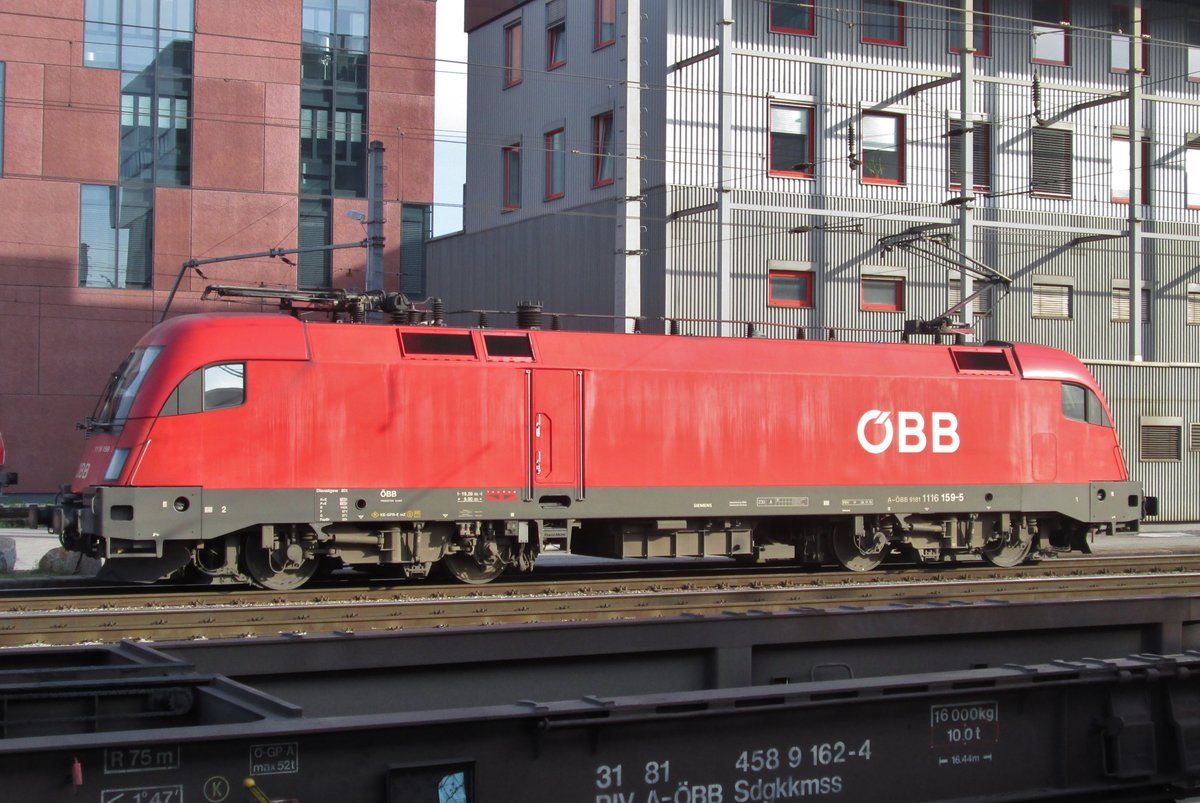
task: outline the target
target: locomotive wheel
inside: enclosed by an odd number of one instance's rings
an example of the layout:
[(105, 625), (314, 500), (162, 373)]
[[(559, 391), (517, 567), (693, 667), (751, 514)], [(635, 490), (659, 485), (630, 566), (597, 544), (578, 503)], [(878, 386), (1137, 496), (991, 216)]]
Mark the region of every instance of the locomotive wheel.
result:
[(1010, 534), (1000, 541), (994, 542), (984, 547), (981, 554), (985, 561), (995, 566), (1005, 568), (1013, 568), (1025, 562), (1028, 558), (1032, 548), (1033, 540), (1032, 534), (1027, 530), (1020, 530), (1017, 535)]
[(886, 543), (877, 542), (873, 536), (857, 536), (852, 529), (840, 529), (830, 536), (832, 550), (838, 562), (846, 569), (857, 572), (864, 572), (872, 570), (879, 566), (887, 552)]
[(487, 584), (504, 572), (505, 565), (501, 560), (495, 558), (486, 563), (480, 563), (473, 555), (462, 552), (456, 552), (445, 555), (441, 561), (448, 572), (455, 578), (461, 582), (469, 584)]
[(298, 588), (310, 579), (318, 567), (319, 561), (313, 557), (296, 562), (288, 557), (288, 549), (298, 545), (285, 543), (280, 549), (263, 549), (258, 533), (252, 533), (246, 536), (242, 546), (242, 556), (245, 569), (254, 584), (264, 589), (282, 591)]

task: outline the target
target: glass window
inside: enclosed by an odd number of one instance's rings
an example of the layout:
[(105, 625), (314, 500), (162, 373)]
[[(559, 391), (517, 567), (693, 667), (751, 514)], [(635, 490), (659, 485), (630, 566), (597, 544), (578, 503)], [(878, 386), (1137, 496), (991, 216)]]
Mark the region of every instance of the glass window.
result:
[(124, 72), (137, 74), (151, 68), (154, 63), (158, 49), (155, 14), (155, 0), (123, 0), (121, 14), (120, 39), (120, 67)]
[(1062, 388), (1062, 403), (1064, 416), (1069, 419), (1101, 426), (1112, 426), (1110, 419), (1099, 397), (1090, 389), (1075, 385), (1063, 383)]
[(565, 193), (566, 148), (565, 129), (560, 129), (549, 132), (545, 135), (545, 154), (546, 158), (545, 167), (545, 200), (561, 199)]
[(404, 203), (402, 207), (400, 260), (400, 291), (410, 297), (422, 298), (426, 296), (427, 264), (427, 244), (431, 234), (432, 207), (427, 204)]
[(1091, 389), (1086, 390), (1086, 407), (1087, 405), (1086, 419), (1088, 423), (1098, 425), (1111, 427), (1112, 425), (1107, 412), (1104, 408), (1103, 404), (1100, 399)]
[(159, 0), (159, 33), (160, 47), (169, 47), (172, 42), (182, 39), (191, 40), (194, 29), (194, 19), (193, 0)]
[[(1130, 203), (1131, 179), (1130, 138), (1126, 135), (1114, 135), (1111, 140), (1110, 149), (1111, 179), (1111, 198), (1114, 203)], [(1140, 187), (1141, 203), (1145, 204), (1150, 202), (1149, 191), (1149, 176), (1151, 171), (1150, 148), (1149, 141), (1143, 137), (1141, 158), (1142, 162)]]
[(207, 366), (203, 370), (203, 411), (216, 410), (239, 406), (245, 401), (245, 363), (223, 363)]
[[(1110, 36), (1110, 64), (1112, 72), (1127, 73), (1130, 66), (1130, 52), (1132, 21), (1129, 7), (1124, 5), (1113, 5), (1112, 10), (1111, 29), (1114, 33)], [(1143, 72), (1149, 72), (1149, 49), (1143, 39), (1141, 56)], [(1143, 7), (1142, 28), (1143, 35), (1147, 33), (1145, 10)]]
[(1073, 165), (1072, 134), (1071, 130), (1036, 127), (1031, 132), (1031, 183), (1030, 190), (1031, 194), (1070, 198), (1073, 191)]
[(335, 28), (337, 46), (342, 50), (363, 53), (368, 52), (369, 18), (370, 0), (335, 0), (336, 9)]
[(333, 37), (335, 32), (333, 0), (305, 0), (302, 9), (302, 38), (303, 42), (317, 45), (326, 49), (332, 48), (334, 44)]
[[(992, 127), (990, 123), (981, 123), (977, 122), (972, 124), (973, 186), (976, 191), (989, 191), (991, 187), (991, 151)], [(961, 189), (964, 169), (963, 160), (963, 140), (961, 123), (950, 123), (948, 135), (949, 155), (949, 184), (952, 189)]]
[(84, 51), (83, 66), (99, 68), (117, 68), (119, 64), (119, 51), (121, 11), (121, 0), (86, 0), (84, 11)]
[(1200, 136), (1188, 134), (1185, 155), (1186, 204), (1188, 209), (1200, 209)]
[(80, 186), (79, 286), (101, 288), (149, 288), (152, 282), (153, 248), (153, 189), (95, 185)]
[(1062, 384), (1062, 407), (1064, 416), (1071, 420), (1086, 421), (1086, 389), (1080, 386), (1069, 384)]
[(0, 61), (0, 176), (3, 176), (4, 127), (4, 108), (5, 86), (5, 62)]
[[(990, 56), (990, 41), (991, 27), (990, 0), (975, 0), (973, 18), (973, 49), (976, 56)], [(948, 30), (948, 48), (950, 53), (959, 53), (963, 43), (963, 16), (959, 0), (945, 0), (947, 4)]]
[(863, 276), (861, 282), (861, 308), (865, 310), (892, 311), (904, 311), (904, 281), (903, 277)]
[(899, 0), (861, 0), (861, 41), (865, 43), (875, 43), (897, 45), (904, 45), (904, 24), (905, 11), (904, 3)]
[(770, 105), (769, 166), (771, 175), (785, 175), (813, 177), (815, 170), (813, 126), (813, 108), (804, 106)]
[(1062, 65), (1070, 64), (1070, 41), (1067, 27), (1071, 21), (1069, 0), (1039, 0), (1032, 3), (1032, 33), (1031, 60), (1038, 63)]
[(904, 152), (905, 142), (904, 119), (901, 115), (869, 112), (862, 115), (862, 153), (863, 167), (862, 182), (869, 183), (900, 184), (904, 183)]
[(1073, 296), (1073, 286), (1063, 283), (1055, 283), (1035, 279), (1032, 288), (1032, 315), (1036, 318), (1067, 319), (1072, 318)]
[(1187, 57), (1187, 76), (1189, 81), (1200, 81), (1200, 20), (1193, 19), (1188, 21), (1186, 28)]
[(84, 11), (84, 67), (121, 68), (120, 161), (120, 182), (181, 186), (190, 185), (190, 115), (192, 76), (193, 0), (86, 0)]
[(315, 250), (301, 252), (297, 254), (297, 286), (302, 289), (320, 289), (330, 287), (332, 282), (331, 265), (331, 252), (323, 247), (331, 244), (331, 201), (327, 199), (315, 199), (301, 198), (299, 202), (298, 241), (299, 248), (311, 248)]
[(814, 18), (815, 0), (769, 0), (770, 31), (792, 34), (807, 35), (813, 35), (815, 31)]
[[(1114, 280), (1111, 295), (1111, 320), (1128, 322), (1130, 318), (1130, 294), (1127, 280)], [(1140, 316), (1143, 323), (1150, 322), (1150, 308), (1152, 297), (1149, 287), (1141, 290), (1142, 306)]]
[(367, 171), (369, 10), (369, 0), (302, 0), (302, 40), (300, 74), (300, 192), (304, 194), (351, 197), (363, 197), (366, 193)]
[(551, 0), (546, 4), (547, 24), (547, 38), (546, 42), (547, 60), (547, 69), (553, 69), (565, 65), (567, 60), (567, 52), (565, 8), (565, 0)]
[(595, 0), (596, 23), (595, 28), (595, 46), (599, 48), (614, 44), (616, 35), (616, 0)]
[(362, 197), (366, 195), (366, 177), (367, 155), (365, 109), (339, 108), (333, 112), (333, 190), (335, 195)]
[(1200, 285), (1194, 284), (1189, 284), (1186, 293), (1186, 324), (1200, 326)]
[(519, 143), (502, 148), (503, 186), (503, 205), (505, 209), (519, 209), (521, 205), (521, 151)]
[(768, 306), (809, 308), (813, 306), (815, 272), (807, 271), (768, 269)]
[(333, 157), (332, 128), (329, 108), (302, 106), (300, 121), (300, 189), (302, 193), (330, 194), (332, 187)]
[(89, 422), (102, 425), (121, 424), (126, 420), (141, 384), (162, 350), (161, 346), (134, 349), (125, 359), (115, 373), (111, 375), (97, 408)]
[[(973, 304), (973, 312), (976, 317), (987, 317), (991, 315), (993, 291), (989, 288), (975, 297)], [(962, 302), (962, 277), (952, 277), (948, 278), (948, 304), (952, 307)], [(976, 283), (973, 287), (973, 292), (980, 289)]]
[(614, 113), (610, 111), (597, 115), (593, 119), (593, 186), (600, 186), (611, 185), (614, 181), (614, 155), (613, 150), (614, 128)]
[(506, 88), (519, 84), (523, 80), (522, 69), (522, 24), (519, 20), (504, 26), (505, 55), (504, 72), (504, 84)]

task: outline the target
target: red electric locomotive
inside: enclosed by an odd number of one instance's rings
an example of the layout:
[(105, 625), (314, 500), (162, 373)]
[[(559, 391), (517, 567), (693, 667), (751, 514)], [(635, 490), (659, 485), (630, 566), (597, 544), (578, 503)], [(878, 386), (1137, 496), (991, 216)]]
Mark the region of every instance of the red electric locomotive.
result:
[(464, 582), (485, 582), (511, 566), (527, 571), (547, 543), (601, 557), (727, 556), (746, 561), (838, 562), (853, 570), (870, 570), (896, 550), (925, 562), (974, 553), (999, 566), (1015, 566), (1032, 554), (1085, 548), (1089, 533), (1136, 528), (1144, 501), (1139, 484), (1129, 481), (1109, 411), (1093, 378), (1078, 360), (1063, 351), (1028, 345), (920, 345), (453, 328), (421, 325), (315, 322), (284, 315), (222, 313), (182, 316), (152, 328), (116, 371), (88, 428), (89, 441), (73, 483), (56, 506), (33, 511), (72, 549), (105, 558), (108, 574), (146, 582), (185, 574), (279, 589), (299, 586), (321, 568), (387, 567), (420, 577), (439, 563)]

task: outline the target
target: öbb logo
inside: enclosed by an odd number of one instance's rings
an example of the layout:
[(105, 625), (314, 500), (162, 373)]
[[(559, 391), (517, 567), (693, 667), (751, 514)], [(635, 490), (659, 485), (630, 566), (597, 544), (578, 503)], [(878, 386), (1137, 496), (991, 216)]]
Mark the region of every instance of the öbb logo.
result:
[(960, 445), (960, 438), (957, 431), (958, 421), (956, 416), (949, 412), (931, 412), (928, 434), (925, 417), (921, 412), (900, 411), (895, 414), (895, 424), (892, 411), (869, 410), (860, 417), (857, 426), (857, 438), (863, 449), (872, 454), (882, 454), (895, 444), (896, 451), (903, 453), (920, 453), (928, 449), (935, 453), (952, 453), (957, 451)]

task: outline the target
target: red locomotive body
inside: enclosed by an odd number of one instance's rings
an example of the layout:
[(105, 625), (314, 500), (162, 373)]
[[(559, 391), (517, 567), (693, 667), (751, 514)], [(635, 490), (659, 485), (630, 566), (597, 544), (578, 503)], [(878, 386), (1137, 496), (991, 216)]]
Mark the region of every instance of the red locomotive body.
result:
[(1037, 551), (1085, 548), (1089, 532), (1136, 527), (1144, 497), (1128, 478), (1109, 412), (1090, 373), (1072, 356), (1046, 347), (876, 344), (305, 322), (288, 316), (213, 314), (174, 318), (149, 332), (115, 375), (89, 428), (89, 442), (74, 483), (51, 517), (68, 547), (105, 557), (110, 573), (150, 581), (182, 572), (285, 588), (301, 584), (321, 567), (392, 565), (419, 577), (440, 561), (463, 581), (487, 581), (510, 565), (527, 570), (547, 542), (560, 542), (575, 552), (610, 557), (724, 555), (746, 560), (837, 561), (853, 569), (872, 569), (891, 551), (904, 550), (921, 561), (974, 552), (1000, 565), (1014, 565)]

